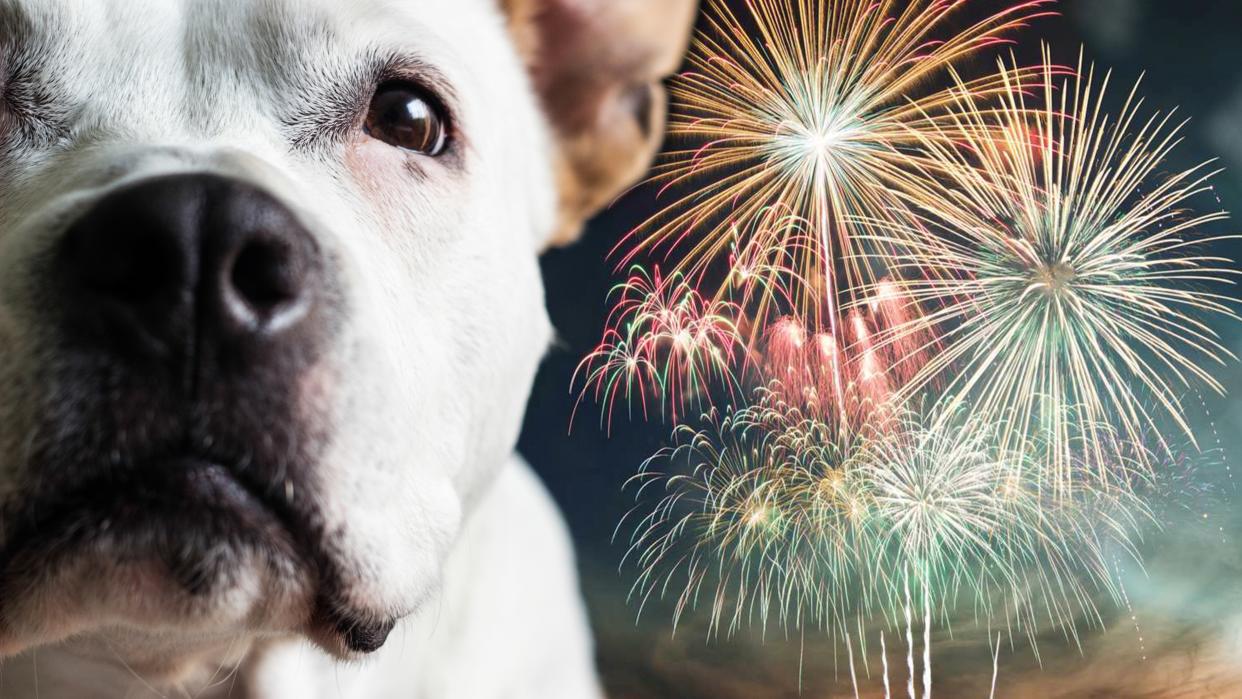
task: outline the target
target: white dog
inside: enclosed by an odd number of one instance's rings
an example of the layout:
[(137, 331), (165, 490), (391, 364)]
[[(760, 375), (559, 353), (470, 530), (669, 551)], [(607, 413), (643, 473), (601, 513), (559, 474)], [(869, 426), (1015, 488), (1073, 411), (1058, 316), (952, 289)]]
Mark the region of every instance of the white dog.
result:
[(551, 337), (537, 261), (541, 248), (573, 239), (583, 220), (641, 175), (660, 139), (665, 100), (658, 81), (678, 64), (694, 12), (693, 0), (0, 0), (0, 657), (0, 697), (220, 697), (591, 698), (600, 694), (567, 535), (551, 501), (512, 451), (535, 369)]

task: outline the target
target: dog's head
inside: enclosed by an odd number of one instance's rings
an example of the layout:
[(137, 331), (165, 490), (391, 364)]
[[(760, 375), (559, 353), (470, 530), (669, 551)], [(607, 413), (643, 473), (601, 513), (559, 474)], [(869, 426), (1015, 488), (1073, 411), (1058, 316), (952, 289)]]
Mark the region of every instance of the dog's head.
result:
[(0, 10), (0, 655), (67, 638), (93, 638), (153, 665), (266, 631), (302, 633), (338, 656), (371, 650), (432, 591), (463, 517), (513, 446), (533, 374), (550, 336), (536, 259), (541, 248), (572, 238), (584, 219), (641, 174), (661, 135), (662, 77), (676, 65), (693, 11), (692, 0), (175, 0), (1, 0)]

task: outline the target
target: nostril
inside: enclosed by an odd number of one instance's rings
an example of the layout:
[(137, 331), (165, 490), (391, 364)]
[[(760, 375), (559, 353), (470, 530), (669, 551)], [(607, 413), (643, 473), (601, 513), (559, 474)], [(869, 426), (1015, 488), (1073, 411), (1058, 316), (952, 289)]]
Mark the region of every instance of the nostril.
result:
[(236, 255), (230, 274), (230, 283), (240, 300), (253, 311), (261, 315), (269, 315), (296, 301), (300, 292), (297, 274), (290, 263), (290, 252), (286, 246), (271, 240), (251, 240)]

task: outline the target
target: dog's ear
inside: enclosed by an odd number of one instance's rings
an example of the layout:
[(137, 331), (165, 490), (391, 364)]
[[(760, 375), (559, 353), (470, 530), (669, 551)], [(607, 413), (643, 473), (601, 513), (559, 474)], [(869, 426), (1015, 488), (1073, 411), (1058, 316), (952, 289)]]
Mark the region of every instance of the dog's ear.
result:
[(557, 174), (560, 201), (559, 224), (548, 245), (562, 245), (577, 239), (584, 222), (644, 175), (662, 140), (668, 103), (662, 81), (681, 64), (698, 4), (697, 0), (500, 0), (516, 44), (529, 70), (557, 142)]

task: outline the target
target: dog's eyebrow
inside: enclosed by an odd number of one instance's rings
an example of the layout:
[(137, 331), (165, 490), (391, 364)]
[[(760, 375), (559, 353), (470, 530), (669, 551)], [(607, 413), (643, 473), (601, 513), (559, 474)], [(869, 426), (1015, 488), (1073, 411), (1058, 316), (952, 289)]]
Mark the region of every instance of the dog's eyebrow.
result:
[(48, 69), (59, 54), (48, 37), (68, 32), (60, 22), (63, 18), (53, 13), (50, 20), (37, 21), (26, 7), (8, 2), (0, 2), (0, 110), (13, 117), (16, 128), (8, 133), (40, 141), (52, 140), (64, 134), (67, 115), (65, 106), (57, 101), (62, 91), (58, 86), (59, 72)]
[[(354, 129), (360, 128), (374, 89), (384, 80), (406, 80), (434, 96), (451, 118), (457, 111), (457, 97), (443, 73), (409, 46), (373, 43), (350, 48), (344, 38), (346, 28), (328, 12), (293, 11), (291, 3), (256, 3), (261, 9), (252, 14), (252, 46), (259, 63), (259, 73), (275, 95), (278, 105), (276, 114), (287, 142), (298, 151), (324, 150), (344, 141)], [(243, 73), (256, 69), (234, 54), (219, 55), (220, 45), (209, 37), (200, 45), (213, 59), (204, 62), (205, 69), (215, 68), (219, 62)], [(215, 74), (205, 74), (203, 82), (211, 82)], [(210, 5), (204, 3), (203, 12), (210, 11)], [(211, 25), (209, 16), (201, 24)]]
[(313, 67), (305, 78), (304, 92), (296, 107), (282, 119), (290, 141), (296, 148), (308, 150), (338, 140), (360, 124), (376, 87), (385, 82), (400, 81), (413, 83), (435, 97), (448, 113), (451, 123), (456, 112), (457, 94), (444, 74), (422, 58), (412, 54), (377, 48), (373, 48), (364, 52), (360, 60), (351, 61), (349, 69), (337, 70), (322, 65)]

